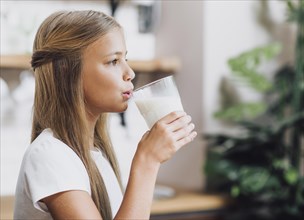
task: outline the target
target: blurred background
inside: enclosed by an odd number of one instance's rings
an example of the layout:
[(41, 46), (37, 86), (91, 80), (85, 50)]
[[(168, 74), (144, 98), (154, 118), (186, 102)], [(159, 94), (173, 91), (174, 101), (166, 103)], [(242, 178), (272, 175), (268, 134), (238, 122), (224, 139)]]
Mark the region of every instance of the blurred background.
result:
[[(156, 203), (152, 211), (160, 219), (188, 219), (185, 215), (181, 218), (176, 213), (190, 213), (190, 219), (202, 219), (208, 210), (222, 209), (227, 204), (226, 195), (254, 208), (246, 213), (263, 213), (252, 219), (268, 219), (282, 214), (277, 210), (269, 211), (273, 204), (278, 205), (278, 209), (285, 210), (284, 216), (296, 219), (303, 214), (304, 207), (303, 176), (303, 117), (303, 50), (303, 1), (255, 0), (178, 0), (63, 0), (33, 1), (1, 0), (1, 125), (1, 219), (10, 218), (10, 214), (3, 216), (7, 207), (11, 207), (19, 169), (24, 151), (29, 144), (31, 129), (31, 110), (33, 102), (34, 83), (32, 74), (29, 68), (30, 55), (35, 34), (42, 21), (53, 12), (60, 10), (81, 10), (88, 9), (99, 10), (114, 16), (124, 28), (130, 64), (136, 73), (135, 88), (161, 77), (174, 74), (185, 111), (191, 115), (199, 135), (191, 144), (181, 150), (169, 161), (162, 165), (157, 181), (158, 187), (158, 195), (164, 197), (178, 196), (180, 192), (191, 192), (195, 199), (181, 197), (179, 202), (186, 204), (194, 204), (194, 208), (187, 209), (178, 203), (170, 206), (181, 208), (176, 210), (166, 209), (162, 211)], [(124, 184), (127, 183), (130, 166), (138, 141), (148, 128), (132, 101), (124, 115), (111, 114), (110, 132), (120, 165)], [(285, 131), (294, 138), (290, 141), (277, 137), (286, 137)], [(278, 199), (278, 190), (286, 194)], [(210, 207), (205, 204), (213, 204), (211, 199), (216, 199), (215, 205)], [(231, 219), (236, 219), (241, 215), (231, 214)], [(279, 140), (287, 144), (283, 145), (273, 140)], [(193, 212), (203, 214), (193, 217)], [(259, 199), (248, 201), (249, 197)], [(288, 120), (288, 126), (282, 122)], [(211, 194), (217, 197), (205, 197)], [(251, 219), (243, 216), (239, 219)], [(167, 206), (161, 203), (161, 207)]]

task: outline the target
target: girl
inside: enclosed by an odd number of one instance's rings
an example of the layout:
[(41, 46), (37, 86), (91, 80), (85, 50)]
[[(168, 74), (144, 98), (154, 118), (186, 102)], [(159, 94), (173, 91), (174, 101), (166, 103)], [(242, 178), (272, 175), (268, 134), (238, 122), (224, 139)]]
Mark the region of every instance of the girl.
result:
[(173, 112), (158, 121), (151, 130), (144, 134), (138, 145), (132, 164), (128, 183), (123, 196), (118, 166), (107, 131), (107, 112), (124, 112), (128, 106), (128, 101), (132, 95), (134, 73), (127, 63), (126, 58), (127, 52), (122, 27), (112, 18), (100, 12), (90, 11), (74, 11), (72, 12), (57, 12), (48, 17), (39, 28), (35, 39), (31, 64), (34, 71), (36, 81), (31, 144), (25, 153), (20, 172), (17, 185), (14, 218), (19, 219), (143, 219), (149, 218), (155, 183), (160, 164), (171, 158), (174, 153), (183, 146), (192, 141), (196, 134), (191, 118), (183, 112)]

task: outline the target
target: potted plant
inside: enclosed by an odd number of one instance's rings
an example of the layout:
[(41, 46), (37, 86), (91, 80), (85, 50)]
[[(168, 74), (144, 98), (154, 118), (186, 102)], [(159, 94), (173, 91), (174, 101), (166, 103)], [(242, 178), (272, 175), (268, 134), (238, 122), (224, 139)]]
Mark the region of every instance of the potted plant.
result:
[(297, 23), (297, 39), (295, 49), (295, 62), (293, 66), (284, 66), (276, 72), (272, 80), (268, 80), (258, 72), (258, 67), (262, 60), (273, 58), (279, 51), (279, 45), (275, 44), (269, 45), (246, 52), (228, 61), (231, 71), (248, 85), (261, 93), (264, 99), (260, 102), (243, 103), (238, 101), (226, 101), (226, 108), (216, 113), (216, 116), (228, 121), (238, 128), (238, 133), (234, 135), (230, 134), (220, 134), (206, 135), (208, 146), (208, 155), (205, 170), (207, 175), (209, 190), (214, 190), (230, 194), (235, 200), (237, 205), (233, 212), (229, 214), (227, 219), (301, 219), (304, 215), (304, 179), (301, 163), (304, 135), (304, 0), (300, 0), (296, 3), (292, 1), (287, 1), (289, 9), (289, 19)]

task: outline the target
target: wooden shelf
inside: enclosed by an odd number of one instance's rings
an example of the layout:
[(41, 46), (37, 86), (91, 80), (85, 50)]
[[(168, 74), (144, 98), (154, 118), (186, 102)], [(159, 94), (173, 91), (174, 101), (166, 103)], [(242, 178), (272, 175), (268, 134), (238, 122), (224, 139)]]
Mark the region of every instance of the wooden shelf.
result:
[(0, 67), (3, 68), (8, 68), (25, 69), (30, 69), (30, 55), (1, 55), (0, 58)]
[[(129, 60), (128, 62), (130, 66), (135, 72), (140, 73), (153, 73), (157, 72), (164, 73), (173, 73), (179, 70), (181, 65), (179, 59), (172, 57), (168, 58), (160, 58), (149, 60)], [(31, 55), (1, 55), (0, 58), (0, 68), (30, 69), (30, 65)]]
[(228, 201), (226, 198), (216, 195), (207, 195), (198, 193), (186, 192), (182, 192), (184, 193), (179, 193), (175, 196), (169, 199), (155, 200), (152, 205), (151, 211), (151, 215), (169, 214), (184, 213), (197, 212), (201, 212), (213, 210), (219, 210), (225, 208), (227, 205)]

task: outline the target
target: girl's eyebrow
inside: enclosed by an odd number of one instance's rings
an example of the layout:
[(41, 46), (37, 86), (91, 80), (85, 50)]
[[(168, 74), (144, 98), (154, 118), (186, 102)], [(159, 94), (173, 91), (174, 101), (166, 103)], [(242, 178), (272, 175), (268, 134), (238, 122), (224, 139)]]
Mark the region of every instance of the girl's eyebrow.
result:
[[(110, 53), (106, 55), (106, 57), (114, 55), (123, 55), (123, 52), (119, 51), (115, 51), (117, 52)], [(126, 50), (125, 55), (127, 55), (128, 51), (127, 52)]]

